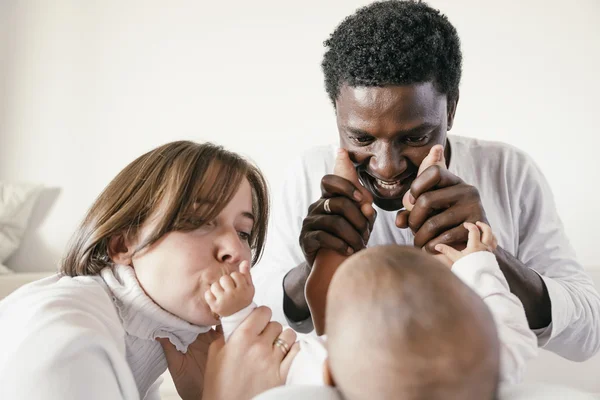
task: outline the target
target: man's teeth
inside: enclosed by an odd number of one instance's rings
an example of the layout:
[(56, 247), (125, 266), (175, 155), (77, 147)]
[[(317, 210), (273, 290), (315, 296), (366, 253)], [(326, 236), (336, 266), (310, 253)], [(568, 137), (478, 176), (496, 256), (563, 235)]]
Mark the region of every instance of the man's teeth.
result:
[(388, 182), (383, 181), (378, 179), (376, 179), (377, 184), (382, 188), (392, 190), (398, 188), (400, 185), (400, 181)]

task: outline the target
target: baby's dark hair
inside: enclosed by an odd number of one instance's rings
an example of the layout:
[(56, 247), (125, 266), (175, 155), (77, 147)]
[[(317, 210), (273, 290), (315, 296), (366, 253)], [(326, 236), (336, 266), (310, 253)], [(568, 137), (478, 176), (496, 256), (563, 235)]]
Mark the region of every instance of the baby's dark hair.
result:
[(363, 86), (370, 87), (399, 86), (432, 81), (437, 89), (451, 99), (457, 99), (461, 74), (462, 57), (459, 37), (455, 29), (446, 16), (423, 2), (408, 0), (389, 0), (373, 3), (358, 10), (341, 23), (324, 43), (326, 50), (322, 64), (325, 80), (326, 91), (334, 105), (341, 88), (344, 84), (354, 87)]

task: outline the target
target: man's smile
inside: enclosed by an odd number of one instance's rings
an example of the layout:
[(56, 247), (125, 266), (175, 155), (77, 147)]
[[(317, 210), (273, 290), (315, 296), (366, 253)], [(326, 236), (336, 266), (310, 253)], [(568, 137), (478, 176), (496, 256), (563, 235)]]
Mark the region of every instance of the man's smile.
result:
[(410, 186), (416, 176), (416, 171), (408, 170), (403, 173), (393, 180), (384, 180), (376, 177), (364, 170), (358, 170), (362, 182), (369, 191), (375, 196), (386, 200), (399, 199), (410, 189)]

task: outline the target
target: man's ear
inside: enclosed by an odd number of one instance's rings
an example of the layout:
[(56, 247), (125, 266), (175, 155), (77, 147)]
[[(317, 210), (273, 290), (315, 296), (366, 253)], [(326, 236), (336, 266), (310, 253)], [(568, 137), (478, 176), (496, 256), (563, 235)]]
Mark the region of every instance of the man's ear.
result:
[(452, 128), (456, 112), (457, 106), (459, 99), (459, 91), (457, 91), (456, 95), (452, 100), (448, 99), (447, 108), (447, 131), (450, 131)]
[(134, 244), (132, 240), (126, 238), (125, 234), (118, 234), (110, 238), (108, 242), (108, 254), (111, 260), (116, 264), (127, 265), (131, 265), (133, 253), (135, 249)]
[(323, 379), (324, 383), (328, 386), (335, 387), (336, 385), (331, 374), (330, 368), (329, 365), (329, 359), (327, 358), (324, 363), (323, 366)]

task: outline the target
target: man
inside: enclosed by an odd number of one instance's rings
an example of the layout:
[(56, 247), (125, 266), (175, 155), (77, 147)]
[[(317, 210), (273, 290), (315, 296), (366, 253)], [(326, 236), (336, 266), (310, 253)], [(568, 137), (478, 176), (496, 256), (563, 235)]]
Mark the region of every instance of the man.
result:
[[(375, 213), (360, 212), (360, 192), (351, 182), (331, 174), (335, 155), (334, 147), (317, 148), (306, 154), (292, 169), (275, 206), (265, 256), (253, 273), (257, 291), (257, 301), (273, 307), (275, 316), (301, 332), (312, 331), (312, 323), (304, 295), (304, 286), (317, 251), (325, 247), (348, 255), (370, 246), (389, 244), (412, 244), (434, 254), (436, 244), (447, 244), (457, 248), (463, 247), (468, 237), (463, 222), (486, 221), (494, 228), (499, 244), (495, 254), (512, 291), (523, 303), (530, 327), (538, 337), (538, 344), (568, 359), (582, 361), (594, 355), (600, 346), (600, 298), (591, 280), (576, 260), (557, 213), (550, 188), (539, 169), (527, 155), (508, 145), (446, 135), (452, 126), (458, 104), (462, 57), (458, 35), (446, 17), (424, 3), (408, 1), (385, 1), (366, 6), (344, 20), (326, 42), (327, 50), (322, 63), (327, 91), (335, 108), (341, 147), (347, 149), (363, 185), (374, 197)], [(417, 177), (418, 167), (435, 144), (443, 144), (447, 169), (432, 165)], [(403, 209), (402, 200), (405, 193), (414, 206), (410, 212)]]

